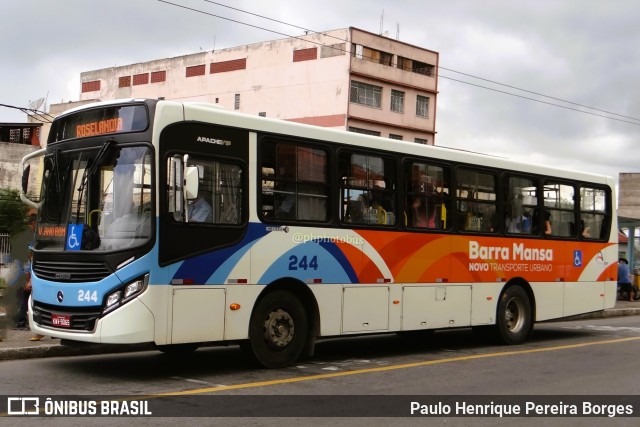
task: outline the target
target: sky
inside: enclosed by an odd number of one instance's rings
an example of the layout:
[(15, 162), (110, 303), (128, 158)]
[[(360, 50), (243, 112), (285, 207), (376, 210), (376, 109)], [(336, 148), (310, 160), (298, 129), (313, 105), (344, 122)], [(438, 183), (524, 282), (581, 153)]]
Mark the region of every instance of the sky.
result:
[[(640, 2), (636, 0), (339, 0), (169, 0), (0, 0), (3, 19), (0, 28), (0, 104), (24, 107), (43, 97), (45, 112), (49, 104), (79, 100), (81, 72), (278, 39), (304, 34), (304, 29), (319, 31), (355, 27), (440, 53), (436, 121), (436, 145), (494, 155), (527, 162), (618, 177), (620, 172), (640, 172), (640, 92), (636, 80), (640, 75)], [(0, 106), (0, 122), (26, 122), (26, 114)]]

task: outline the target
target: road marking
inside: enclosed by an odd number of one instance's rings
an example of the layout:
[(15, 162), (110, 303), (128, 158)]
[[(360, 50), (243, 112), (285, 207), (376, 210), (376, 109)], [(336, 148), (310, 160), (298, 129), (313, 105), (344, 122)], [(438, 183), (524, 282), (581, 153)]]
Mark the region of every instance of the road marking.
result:
[(153, 394), (153, 397), (191, 395), (195, 394), (212, 393), (234, 390), (264, 387), (308, 381), (320, 380), (347, 376), (398, 370), (419, 367), (449, 363), (482, 359), (496, 357), (512, 356), (553, 351), (557, 351), (573, 349), (599, 345), (616, 344), (640, 340), (640, 336), (624, 338), (558, 346), (523, 350), (517, 350), (501, 352), (459, 356), (447, 358), (401, 364), (360, 369), (352, 371), (345, 371), (304, 376), (273, 380), (220, 386), (191, 390)]
[(605, 331), (616, 332), (621, 331), (630, 332), (628, 331), (635, 332), (640, 332), (640, 327), (613, 326), (603, 325), (576, 325), (574, 326), (566, 326), (562, 328), (567, 329), (580, 330), (585, 329), (599, 331)]

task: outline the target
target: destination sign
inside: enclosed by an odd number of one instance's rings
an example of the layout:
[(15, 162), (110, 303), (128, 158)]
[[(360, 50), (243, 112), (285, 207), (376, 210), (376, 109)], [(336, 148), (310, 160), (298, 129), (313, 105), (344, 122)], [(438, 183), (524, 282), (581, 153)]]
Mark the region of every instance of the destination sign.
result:
[(143, 105), (119, 105), (90, 109), (65, 116), (63, 116), (53, 121), (48, 143), (77, 138), (83, 138), (121, 133), (138, 132), (146, 130), (150, 124), (147, 108)]

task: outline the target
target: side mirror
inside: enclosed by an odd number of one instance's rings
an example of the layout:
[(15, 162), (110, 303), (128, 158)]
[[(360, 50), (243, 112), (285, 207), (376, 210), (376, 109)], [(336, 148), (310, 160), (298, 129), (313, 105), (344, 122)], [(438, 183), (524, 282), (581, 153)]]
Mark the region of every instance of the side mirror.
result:
[(23, 157), (21, 161), (21, 168), (23, 171), (21, 183), (20, 199), (26, 204), (34, 208), (38, 209), (42, 203), (42, 201), (38, 202), (35, 202), (27, 198), (28, 185), (29, 177), (30, 173), (31, 165), (26, 163), (31, 159), (38, 158), (44, 156), (46, 152), (46, 149), (41, 149), (34, 152)]
[(194, 199), (198, 196), (199, 177), (198, 166), (187, 166), (185, 172), (185, 185), (184, 183), (186, 198), (189, 199)]
[(29, 177), (30, 169), (31, 165), (27, 165), (24, 169), (23, 171), (21, 183), (22, 185), (22, 192), (27, 195)]

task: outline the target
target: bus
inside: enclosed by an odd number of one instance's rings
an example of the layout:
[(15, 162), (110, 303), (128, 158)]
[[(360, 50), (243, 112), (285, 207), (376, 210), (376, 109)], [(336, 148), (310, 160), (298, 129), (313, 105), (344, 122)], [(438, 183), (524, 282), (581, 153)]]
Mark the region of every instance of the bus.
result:
[(534, 323), (608, 309), (616, 303), (617, 232), (614, 183), (611, 178), (511, 161), (505, 158), (407, 142), (237, 113), (207, 103), (133, 99), (91, 104), (65, 112), (53, 121), (46, 147), (23, 158), (24, 184), (32, 163), (39, 163), (41, 188), (39, 195), (21, 193), (24, 201), (39, 210), (34, 242), (29, 317), (32, 332), (72, 341), (119, 344), (152, 343), (166, 353), (183, 353), (211, 343), (236, 344), (263, 367), (280, 368), (312, 354), (320, 338), (386, 333), (427, 334), (435, 329), (468, 328), (488, 333), (507, 344), (521, 344), (532, 332)]

